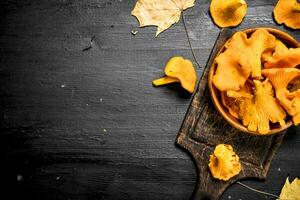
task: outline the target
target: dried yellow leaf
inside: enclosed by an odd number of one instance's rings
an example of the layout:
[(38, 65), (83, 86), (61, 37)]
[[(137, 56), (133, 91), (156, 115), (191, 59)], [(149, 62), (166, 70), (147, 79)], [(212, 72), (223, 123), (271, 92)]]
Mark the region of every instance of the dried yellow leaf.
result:
[(297, 178), (295, 178), (292, 182), (292, 183), (289, 182), (289, 178), (287, 178), (285, 183), (281, 191), (281, 193), (279, 197), (279, 200), (300, 200), (300, 180)]
[(241, 165), (239, 161), (239, 158), (234, 151), (231, 145), (225, 144), (220, 144), (216, 146), (216, 147), (213, 154), (211, 155), (210, 156), (210, 161), (208, 165), (213, 177), (217, 179), (226, 181), (235, 176), (241, 171)]
[(140, 24), (140, 27), (149, 26), (158, 26), (156, 36), (162, 32), (167, 29), (172, 25), (180, 20), (181, 12), (185, 10), (194, 6), (195, 0), (138, 0), (134, 8), (131, 13), (131, 14), (137, 18)]

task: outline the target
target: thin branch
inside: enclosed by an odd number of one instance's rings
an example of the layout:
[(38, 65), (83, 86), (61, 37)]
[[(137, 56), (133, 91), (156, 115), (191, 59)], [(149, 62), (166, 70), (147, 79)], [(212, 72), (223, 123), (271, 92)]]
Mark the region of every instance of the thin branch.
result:
[(185, 31), (187, 38), (190, 48), (192, 55), (195, 61), (199, 68), (201, 68), (201, 67), (197, 60), (193, 49), (191, 44), (187, 29), (184, 17), (184, 12), (182, 12), (182, 19)]
[(263, 194), (269, 196), (273, 197), (277, 199), (279, 198), (279, 196), (269, 193), (258, 190), (250, 187), (238, 181), (237, 182), (238, 184), (248, 189), (257, 193)]

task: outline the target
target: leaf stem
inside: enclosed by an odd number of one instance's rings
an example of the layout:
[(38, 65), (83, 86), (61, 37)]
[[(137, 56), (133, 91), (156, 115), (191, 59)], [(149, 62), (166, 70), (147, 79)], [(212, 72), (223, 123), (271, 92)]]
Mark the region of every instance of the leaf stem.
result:
[(248, 189), (257, 193), (263, 194), (269, 196), (273, 197), (277, 199), (279, 198), (279, 196), (269, 193), (258, 190), (250, 187), (238, 181), (237, 182), (238, 184)]
[(184, 12), (182, 12), (182, 20), (184, 27), (187, 38), (191, 52), (194, 60), (200, 69), (201, 67), (197, 60), (193, 49), (190, 41), (190, 37), (189, 37), (185, 21), (184, 16)]

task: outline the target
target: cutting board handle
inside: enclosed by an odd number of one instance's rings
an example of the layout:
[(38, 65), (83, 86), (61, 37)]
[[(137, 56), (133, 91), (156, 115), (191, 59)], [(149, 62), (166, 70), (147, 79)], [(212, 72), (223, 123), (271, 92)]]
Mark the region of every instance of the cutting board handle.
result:
[(201, 187), (198, 187), (194, 193), (191, 200), (214, 200), (214, 199), (211, 195), (204, 191), (199, 188)]

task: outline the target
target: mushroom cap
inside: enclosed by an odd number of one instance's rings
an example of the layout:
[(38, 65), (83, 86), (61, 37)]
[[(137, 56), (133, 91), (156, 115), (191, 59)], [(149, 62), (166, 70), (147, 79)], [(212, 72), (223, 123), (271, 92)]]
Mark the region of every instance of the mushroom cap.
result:
[(300, 88), (293, 92), (290, 92), (287, 88), (289, 83), (296, 79), (294, 78), (299, 78), (300, 76), (300, 70), (296, 68), (273, 68), (271, 69), (264, 69), (262, 72), (264, 76), (268, 77), (271, 82), (275, 88), (276, 96), (280, 103), (287, 112), (287, 113), (293, 117), (293, 121), (296, 126), (300, 123)]
[(264, 67), (267, 68), (290, 68), (297, 67), (300, 63), (300, 48), (291, 48), (287, 49), (275, 50), (274, 54), (264, 63)]
[(210, 6), (210, 12), (213, 20), (215, 24), (222, 28), (227, 27), (233, 27), (239, 25), (242, 21), (247, 12), (247, 3), (243, 0), (212, 0)]
[(264, 53), (263, 51), (262, 58), (262, 63), (264, 63), (268, 61), (272, 60), (273, 57), (279, 57), (287, 53), (289, 49), (286, 46), (281, 40), (277, 39), (276, 40), (274, 50), (273, 48), (269, 49), (267, 49)]
[(300, 70), (296, 68), (272, 68), (270, 69), (264, 69), (262, 70), (262, 74), (268, 78), (272, 84), (276, 91), (283, 89), (286, 89), (288, 85), (291, 81), (297, 77), (300, 77)]
[(242, 120), (243, 125), (247, 127), (249, 131), (257, 131), (261, 134), (267, 134), (270, 130), (270, 126), (269, 122), (275, 123), (279, 122), (282, 127), (285, 123), (286, 113), (280, 105), (276, 98), (275, 100), (272, 86), (268, 79), (264, 80), (266, 81), (261, 82), (258, 80), (253, 80), (254, 86), (254, 94), (252, 95), (250, 94), (246, 95), (246, 92), (228, 91), (227, 96), (234, 98), (239, 102), (239, 115)]
[(286, 26), (291, 28), (294, 29), (300, 29), (300, 3), (297, 2), (297, 0), (278, 0), (273, 12), (274, 13), (274, 17), (277, 23), (281, 24), (285, 24)]
[(262, 53), (268, 49), (271, 49), (275, 47), (276, 38), (271, 34), (267, 31), (263, 29), (258, 29), (249, 37), (243, 32), (236, 32), (232, 37), (225, 45), (226, 50), (220, 54), (218, 56), (215, 60), (215, 62), (217, 65), (216, 71), (213, 77), (213, 83), (219, 91), (240, 90), (244, 85), (246, 81), (250, 75), (254, 78), (261, 78), (261, 57)]
[(236, 98), (252, 98), (253, 96), (251, 93), (251, 89), (253, 86), (253, 82), (248, 79), (249, 80), (245, 83), (244, 87), (237, 91), (230, 90), (226, 92), (221, 92), (221, 100), (223, 104), (228, 110), (229, 113), (234, 117), (238, 119), (241, 119), (239, 115), (239, 110), (240, 110), (238, 101), (236, 101)]
[(220, 144), (216, 146), (216, 147), (213, 154), (211, 155), (210, 156), (210, 161), (208, 165), (211, 172), (214, 178), (221, 180), (227, 181), (228, 180), (232, 177), (238, 174), (241, 170), (241, 165), (239, 161), (239, 158), (234, 151), (231, 145), (225, 144)]
[(196, 72), (192, 62), (189, 60), (182, 57), (172, 57), (168, 62), (166, 65), (165, 70), (165, 74), (170, 77), (175, 78), (177, 78), (180, 82), (182, 87), (191, 93), (193, 93), (195, 86), (197, 78)]

